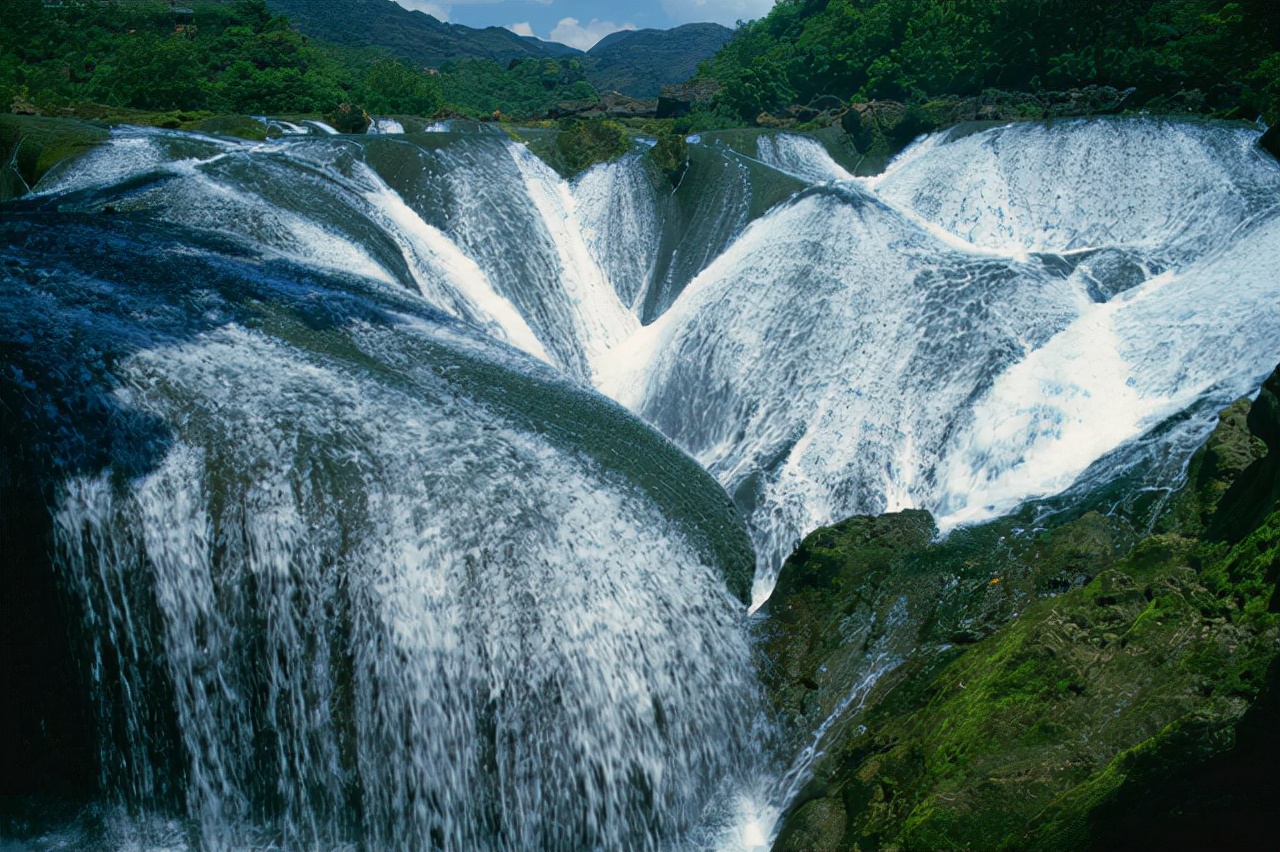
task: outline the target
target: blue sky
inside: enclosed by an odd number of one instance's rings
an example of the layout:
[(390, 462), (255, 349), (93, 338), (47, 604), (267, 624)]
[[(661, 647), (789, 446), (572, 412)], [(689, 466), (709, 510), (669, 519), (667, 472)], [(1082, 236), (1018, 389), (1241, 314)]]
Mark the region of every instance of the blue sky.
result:
[(650, 28), (668, 28), (695, 21), (712, 21), (733, 27), (735, 21), (762, 17), (772, 6), (775, 0), (396, 0), (401, 6), (425, 12), (443, 20), (474, 27), (503, 26), (522, 34), (561, 42), (584, 50), (609, 33), (623, 29)]

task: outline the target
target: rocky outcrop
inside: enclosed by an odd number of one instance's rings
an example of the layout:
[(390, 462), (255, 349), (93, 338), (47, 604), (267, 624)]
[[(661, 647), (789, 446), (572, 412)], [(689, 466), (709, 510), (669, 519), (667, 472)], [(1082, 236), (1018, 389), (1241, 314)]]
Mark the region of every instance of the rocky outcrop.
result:
[(0, 192), (0, 202), (26, 194), (57, 164), (87, 151), (107, 136), (105, 128), (82, 121), (26, 115), (0, 115)]
[(655, 115), (657, 108), (657, 100), (636, 98), (617, 92), (606, 92), (595, 100), (565, 101), (546, 113), (545, 118), (574, 118), (587, 119), (604, 117), (613, 118), (649, 118)]
[(361, 108), (348, 103), (343, 103), (332, 113), (325, 117), (330, 125), (341, 133), (350, 134), (364, 134), (372, 122), (370, 116)]
[(673, 118), (688, 114), (695, 105), (710, 105), (720, 89), (720, 84), (712, 80), (692, 80), (685, 83), (663, 86), (658, 97), (656, 118)]
[(1280, 618), (1280, 504), (1276, 494), (1280, 453), (1280, 376), (1277, 370), (1253, 405), (1244, 400), (1223, 412), (1218, 429), (1193, 462), (1186, 485), (1151, 534), (1137, 535), (1123, 519), (1091, 513), (1047, 529), (1027, 530), (1011, 519), (953, 533), (945, 543), (931, 543), (932, 521), (921, 512), (849, 520), (811, 534), (784, 567), (763, 627), (766, 681), (775, 709), (797, 745), (827, 723), (812, 775), (784, 818), (776, 849), (1037, 849), (1132, 848), (1191, 836), (1231, 838), (1237, 849), (1266, 839), (1258, 832), (1277, 781), (1257, 749), (1274, 749)]

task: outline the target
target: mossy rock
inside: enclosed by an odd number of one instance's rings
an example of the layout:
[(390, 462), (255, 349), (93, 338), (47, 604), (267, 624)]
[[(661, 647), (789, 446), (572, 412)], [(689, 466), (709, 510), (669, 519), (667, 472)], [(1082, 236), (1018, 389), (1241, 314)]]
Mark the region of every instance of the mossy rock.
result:
[(688, 153), (688, 145), (684, 135), (670, 129), (666, 129), (658, 134), (656, 143), (647, 156), (649, 163), (664, 175), (673, 188), (678, 186), (689, 164)]
[(340, 133), (347, 134), (364, 134), (372, 122), (370, 116), (361, 108), (348, 103), (343, 103), (332, 113), (325, 116), (325, 120)]
[(632, 141), (623, 126), (616, 122), (601, 117), (588, 120), (568, 119), (563, 121), (555, 138), (555, 146), (565, 177), (573, 177), (594, 165), (614, 160), (631, 150)]
[[(766, 686), (784, 725), (798, 743), (839, 707), (809, 781), (785, 816), (775, 849), (1069, 849), (1141, 847), (1138, 824), (1125, 814), (1137, 806), (1158, 826), (1190, 807), (1202, 822), (1218, 820), (1223, 836), (1256, 837), (1269, 791), (1276, 789), (1273, 764), (1235, 746), (1237, 739), (1276, 744), (1277, 711), (1258, 697), (1277, 693), (1280, 673), (1280, 511), (1273, 497), (1280, 416), (1280, 370), (1251, 406), (1246, 400), (1224, 411), (1218, 428), (1191, 464), (1187, 485), (1156, 532), (1137, 541), (1122, 519), (1089, 514), (1049, 529), (1027, 532), (1011, 518), (953, 534), (946, 542), (930, 542), (920, 513), (852, 519), (809, 536), (783, 570), (762, 631)], [(1195, 806), (1207, 767), (1215, 767), (1221, 815)], [(1237, 519), (1264, 513), (1232, 537), (1213, 534), (1225, 514)], [(1242, 790), (1231, 781), (1236, 771), (1259, 782)], [(1160, 846), (1177, 839), (1175, 832), (1155, 831)]]
[(0, 115), (0, 153), (4, 166), (4, 179), (0, 183), (0, 200), (7, 200), (27, 193), (55, 166), (89, 151), (107, 137), (107, 130), (100, 125), (79, 120), (34, 116)]
[(213, 116), (183, 126), (183, 129), (214, 135), (228, 136), (251, 141), (262, 141), (270, 137), (268, 127), (262, 122), (247, 116)]

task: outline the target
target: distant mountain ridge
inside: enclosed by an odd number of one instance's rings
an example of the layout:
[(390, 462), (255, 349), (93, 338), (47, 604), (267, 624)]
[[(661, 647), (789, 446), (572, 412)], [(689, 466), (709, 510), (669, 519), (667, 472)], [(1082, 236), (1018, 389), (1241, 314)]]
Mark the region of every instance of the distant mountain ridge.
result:
[(733, 36), (733, 30), (715, 23), (690, 23), (669, 30), (647, 29), (615, 32), (602, 39), (588, 51), (583, 63), (592, 84), (602, 91), (614, 90), (633, 97), (656, 97), (662, 86), (686, 81), (696, 74), (698, 63), (715, 55)]
[(380, 47), (418, 66), (435, 67), (447, 61), (462, 58), (486, 58), (502, 63), (532, 58), (559, 58), (566, 55), (581, 56), (582, 52), (570, 47), (526, 38), (500, 27), (476, 28), (442, 22), (424, 12), (408, 10), (391, 0), (266, 0), (273, 12), (286, 15), (305, 34), (333, 43), (349, 47)]
[(522, 59), (579, 59), (592, 85), (601, 92), (616, 91), (633, 97), (655, 98), (663, 85), (682, 82), (693, 76), (700, 61), (712, 57), (732, 36), (733, 30), (713, 23), (690, 23), (668, 30), (625, 30), (609, 34), (585, 53), (567, 45), (516, 34), (501, 27), (475, 28), (443, 22), (423, 12), (409, 10), (390, 0), (265, 0), (274, 13), (285, 14), (303, 33), (331, 43), (357, 48), (379, 47), (420, 67), (436, 67), (448, 61), (464, 58), (490, 59), (503, 64)]

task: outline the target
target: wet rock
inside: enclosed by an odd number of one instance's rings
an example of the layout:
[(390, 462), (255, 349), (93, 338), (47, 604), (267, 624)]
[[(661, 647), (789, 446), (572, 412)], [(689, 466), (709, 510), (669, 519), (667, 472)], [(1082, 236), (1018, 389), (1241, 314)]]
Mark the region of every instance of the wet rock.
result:
[(1280, 161), (1280, 124), (1268, 128), (1258, 140), (1258, 146)]

